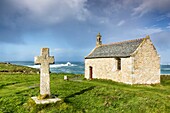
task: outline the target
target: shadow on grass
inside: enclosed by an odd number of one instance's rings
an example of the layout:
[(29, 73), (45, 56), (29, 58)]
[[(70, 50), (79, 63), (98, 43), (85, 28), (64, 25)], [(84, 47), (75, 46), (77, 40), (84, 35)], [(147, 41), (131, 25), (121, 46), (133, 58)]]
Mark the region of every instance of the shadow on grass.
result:
[(95, 88), (95, 86), (90, 86), (92, 87), (87, 88), (75, 93), (70, 95), (66, 97), (65, 96), (64, 102), (70, 103), (69, 102), (71, 101), (67, 100), (72, 97), (75, 97), (76, 95), (80, 95)]
[(21, 83), (22, 82), (10, 82), (12, 83), (8, 83), (0, 85), (0, 88), (2, 88), (6, 86), (13, 85)]

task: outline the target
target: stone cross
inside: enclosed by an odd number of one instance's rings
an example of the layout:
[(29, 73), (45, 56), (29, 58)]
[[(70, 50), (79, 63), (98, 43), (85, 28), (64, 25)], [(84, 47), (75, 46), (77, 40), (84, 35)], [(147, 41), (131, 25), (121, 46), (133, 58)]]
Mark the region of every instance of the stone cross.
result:
[(41, 54), (40, 56), (36, 56), (34, 59), (34, 63), (36, 64), (40, 64), (41, 65), (40, 68), (40, 95), (46, 95), (50, 96), (50, 79), (49, 68), (49, 64), (54, 64), (54, 56), (49, 56), (49, 48), (42, 48), (41, 50)]

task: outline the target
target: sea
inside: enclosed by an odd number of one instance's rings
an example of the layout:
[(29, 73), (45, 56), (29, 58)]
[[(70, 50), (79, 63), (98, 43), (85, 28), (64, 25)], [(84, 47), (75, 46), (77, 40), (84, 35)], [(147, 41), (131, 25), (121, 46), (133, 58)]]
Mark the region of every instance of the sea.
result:
[[(54, 73), (67, 73), (80, 74), (84, 74), (85, 65), (84, 62), (55, 62), (55, 64), (50, 65), (50, 71)], [(22, 66), (26, 66), (34, 68), (40, 68), (40, 65), (35, 65), (33, 61), (10, 61), (11, 64), (22, 65)], [(170, 75), (170, 65), (168, 64), (164, 65), (161, 65), (161, 74), (165, 74)]]
[[(50, 71), (54, 73), (67, 73), (80, 74), (84, 74), (84, 71), (85, 67), (84, 62), (55, 62), (55, 64), (50, 64)], [(40, 67), (40, 65), (35, 65), (33, 61), (10, 61), (9, 63), (18, 65), (30, 67), (39, 69)]]

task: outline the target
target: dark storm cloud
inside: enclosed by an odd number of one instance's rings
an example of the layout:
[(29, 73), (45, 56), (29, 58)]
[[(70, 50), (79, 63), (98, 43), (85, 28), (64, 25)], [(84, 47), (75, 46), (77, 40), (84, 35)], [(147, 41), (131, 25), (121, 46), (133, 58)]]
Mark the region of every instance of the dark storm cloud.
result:
[[(144, 37), (149, 34), (149, 35), (153, 36), (153, 40), (157, 48), (162, 48), (162, 50), (168, 48), (169, 40), (170, 40), (168, 36), (170, 35), (168, 29), (170, 16), (170, 8), (169, 10), (170, 0), (0, 0), (0, 43), (8, 43), (17, 45), (18, 44), (23, 45), (27, 50), (28, 54), (32, 48), (39, 48), (45, 45), (50, 46), (61, 49), (63, 54), (66, 49), (71, 48), (69, 54), (73, 53), (72, 57), (75, 52), (80, 50), (82, 52), (77, 52), (77, 54), (84, 54), (81, 56), (86, 56), (95, 45), (96, 37), (97, 32), (101, 32), (102, 38), (103, 43), (110, 43), (116, 41), (121, 41), (140, 37)], [(14, 51), (19, 51), (20, 46), (16, 46), (16, 50)], [(23, 56), (25, 56), (22, 53), (23, 51), (18, 52)], [(10, 45), (6, 44), (6, 49)], [(29, 48), (25, 46), (26, 43)], [(85, 52), (84, 50), (90, 50)]]
[[(86, 15), (88, 15), (88, 11), (84, 8), (84, 4), (87, 0), (81, 0), (77, 1), (73, 0), (61, 0), (63, 1), (55, 0), (57, 1), (49, 0), (21, 0), (1, 0), (0, 3), (0, 42), (11, 42), (16, 43), (23, 42), (23, 35), (38, 32), (40, 33), (47, 30), (48, 31), (55, 31), (52, 29), (56, 27), (53, 26), (58, 26), (58, 24), (64, 22), (62, 21), (72, 20), (85, 21), (86, 19)], [(55, 33), (56, 32), (52, 33), (55, 34)]]
[[(52, 37), (47, 36), (46, 40), (47, 39), (49, 43), (59, 43), (60, 41), (61, 40), (69, 46), (77, 48), (78, 46), (79, 48), (84, 47), (90, 45), (90, 44), (92, 40), (95, 44), (95, 37), (98, 32), (104, 30), (104, 28), (99, 28), (102, 26), (94, 25), (97, 23), (94, 23), (96, 18), (90, 18), (93, 17), (90, 12), (86, 7), (87, 3), (86, 4), (86, 0), (61, 0), (63, 1), (57, 0), (56, 1), (50, 0), (46, 1), (46, 0), (2, 0), (0, 3), (1, 4), (0, 11), (0, 42), (13, 43), (21, 43), (21, 44), (25, 41), (24, 38), (25, 35), (33, 35), (29, 37), (31, 39), (25, 39), (28, 40), (33, 40), (36, 38), (42, 39), (43, 36), (41, 35), (38, 37), (34, 34), (43, 34), (44, 32), (48, 32), (50, 33)], [(94, 37), (89, 37), (92, 32)]]
[[(136, 9), (142, 9), (139, 7), (146, 7), (146, 10), (150, 6), (151, 8), (151, 3), (153, 3), (153, 0), (147, 0), (149, 1), (148, 5), (145, 0), (138, 0), (140, 1), (132, 0), (76, 0), (61, 0), (63, 1), (58, 0), (54, 1), (54, 0), (0, 0), (0, 29), (4, 29), (0, 32), (1, 38), (1, 42), (23, 42), (23, 35), (31, 33), (40, 33), (46, 31), (50, 31), (54, 35), (61, 34), (66, 41), (69, 40), (69, 43), (73, 45), (79, 45), (82, 40), (82, 42), (86, 41), (88, 43), (90, 38), (88, 38), (91, 33), (93, 33), (93, 35), (98, 32), (105, 32), (105, 30), (116, 29), (120, 29), (115, 27), (126, 24), (126, 28), (132, 29), (132, 27), (136, 28), (136, 26), (139, 26), (139, 23), (144, 24), (141, 22), (136, 21), (137, 24), (130, 25), (132, 22), (131, 17), (131, 13), (136, 15), (142, 13), (141, 11)], [(156, 7), (157, 5), (153, 6)], [(123, 29), (126, 30), (128, 29)], [(113, 30), (116, 31), (118, 30)], [(36, 37), (39, 38), (41, 37)]]
[(18, 26), (21, 24), (18, 23), (20, 19), (21, 15), (12, 5), (8, 3), (8, 0), (1, 0), (0, 3), (0, 43), (18, 43), (16, 44), (22, 43), (24, 42), (21, 36), (22, 34), (22, 28)]
[(0, 43), (11, 43), (20, 44), (24, 44), (25, 43), (23, 39), (21, 38), (21, 34), (20, 34), (15, 31), (11, 31), (7, 30), (9, 31), (0, 31)]

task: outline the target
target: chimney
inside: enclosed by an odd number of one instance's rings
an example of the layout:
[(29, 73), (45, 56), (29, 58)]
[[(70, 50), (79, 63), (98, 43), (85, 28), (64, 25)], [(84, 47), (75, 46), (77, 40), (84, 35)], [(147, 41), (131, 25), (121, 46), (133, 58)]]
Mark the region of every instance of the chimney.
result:
[(96, 38), (97, 38), (96, 46), (101, 46), (102, 44), (101, 38), (102, 36), (100, 34), (99, 32)]

